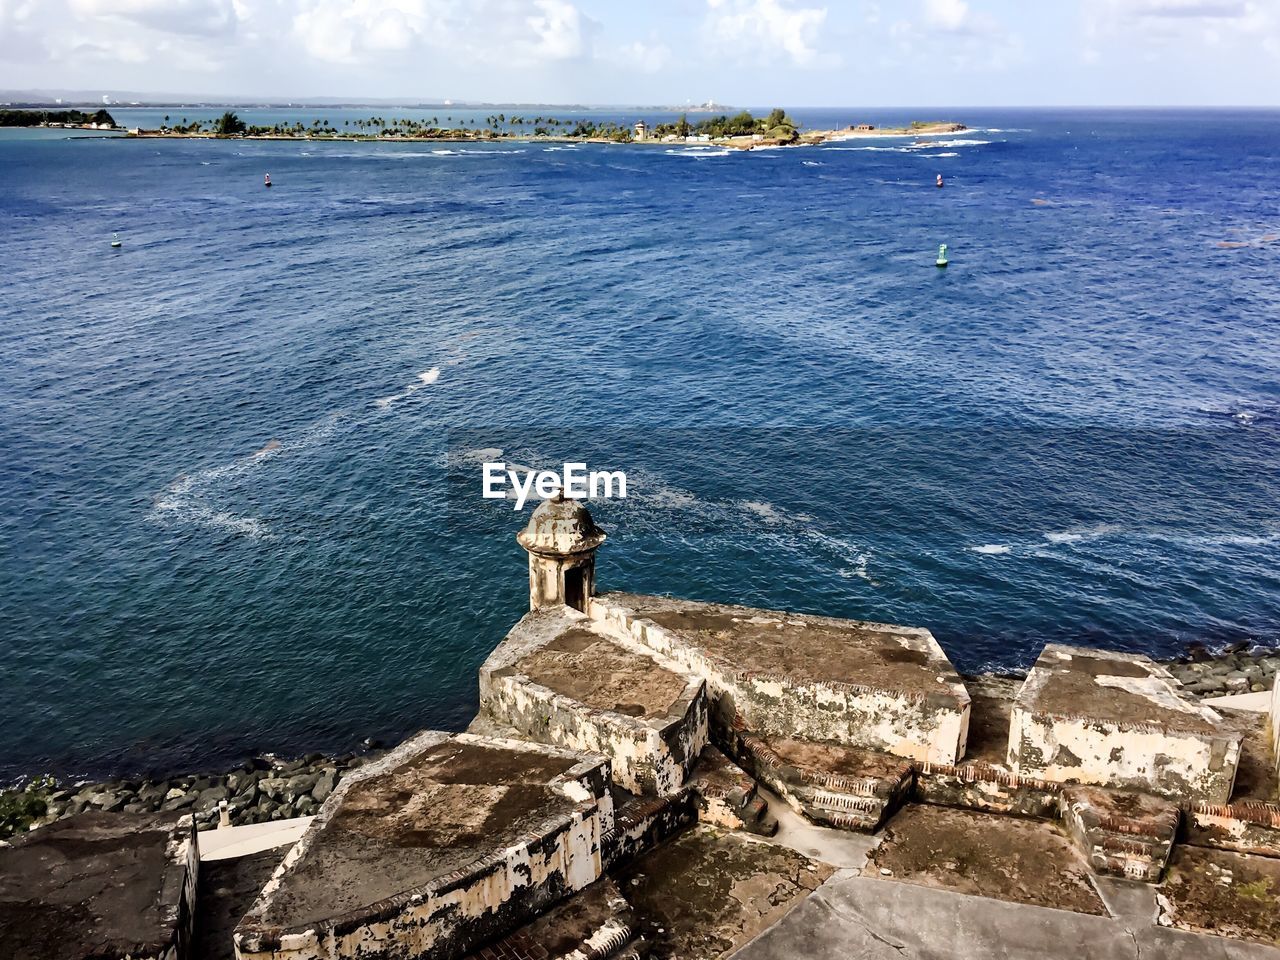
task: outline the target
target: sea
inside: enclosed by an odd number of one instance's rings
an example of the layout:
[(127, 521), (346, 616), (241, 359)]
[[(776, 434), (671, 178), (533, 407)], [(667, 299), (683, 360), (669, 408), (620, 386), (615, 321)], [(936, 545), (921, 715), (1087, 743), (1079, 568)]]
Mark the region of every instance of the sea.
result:
[[(962, 133), (738, 152), (698, 144), (394, 143), (143, 140), (59, 131), (4, 131), (0, 151), (0, 781), (46, 771), (69, 778), (219, 768), (256, 753), (339, 752), (425, 728), (462, 729), (477, 709), (477, 668), (527, 607), (526, 557), (514, 540), (532, 508), (482, 496), (482, 463), (626, 471), (629, 496), (591, 504), (609, 537), (598, 557), (599, 586), (929, 627), (962, 672), (1024, 669), (1048, 641), (1176, 656), (1190, 645), (1280, 644), (1280, 111), (861, 109), (790, 110), (808, 128), (956, 119)], [(250, 123), (358, 120), (371, 110), (243, 110)], [(112, 110), (123, 126), (212, 117), (221, 110)], [(594, 118), (670, 120), (664, 113), (593, 111)]]

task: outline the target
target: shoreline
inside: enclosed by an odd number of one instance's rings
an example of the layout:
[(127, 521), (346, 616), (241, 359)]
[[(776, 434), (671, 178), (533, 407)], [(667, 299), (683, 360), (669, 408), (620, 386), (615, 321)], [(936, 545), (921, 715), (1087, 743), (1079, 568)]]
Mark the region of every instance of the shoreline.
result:
[[(216, 828), (220, 801), (227, 800), (233, 825), (239, 826), (313, 815), (345, 775), (375, 760), (392, 748), (366, 739), (363, 750), (330, 755), (312, 752), (296, 758), (283, 758), (270, 754), (255, 756), (224, 770), (161, 775), (114, 776), (103, 779), (56, 779), (48, 775), (33, 775), (0, 789), (0, 846), (13, 834), (36, 829), (87, 810), (133, 813), (182, 811), (193, 815), (198, 830)], [(1236, 643), (1214, 653), (1195, 641), (1178, 658), (1155, 661), (1167, 669), (1192, 699), (1205, 700), (1227, 695), (1270, 691), (1280, 670), (1280, 649)], [(979, 682), (993, 680), (1019, 684), (1027, 671), (1015, 670), (962, 675), (966, 681)]]

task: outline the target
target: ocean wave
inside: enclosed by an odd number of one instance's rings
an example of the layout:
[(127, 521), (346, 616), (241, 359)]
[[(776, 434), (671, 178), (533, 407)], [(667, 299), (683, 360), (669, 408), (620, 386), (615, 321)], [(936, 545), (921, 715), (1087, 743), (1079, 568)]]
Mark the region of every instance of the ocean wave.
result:
[(241, 480), (286, 453), (296, 455), (327, 440), (335, 431), (346, 414), (338, 412), (311, 426), (295, 437), (284, 442), (273, 439), (251, 454), (223, 464), (180, 476), (156, 497), (148, 519), (154, 522), (176, 522), (224, 530), (254, 539), (268, 539), (272, 536), (267, 521), (237, 514), (217, 506), (214, 502), (224, 487)]
[(407, 398), (423, 387), (431, 385), (437, 382), (440, 376), (440, 367), (433, 367), (428, 370), (418, 374), (417, 380), (398, 393), (375, 400), (374, 405), (382, 409), (387, 409), (397, 402)]
[(781, 522), (782, 518), (776, 509), (770, 504), (766, 502), (756, 501), (740, 501), (739, 504), (744, 510), (757, 516), (769, 523), (777, 523)]
[(503, 455), (503, 448), (498, 448), (491, 447), (487, 448), (481, 448), (465, 451), (457, 456), (463, 462), (478, 464), (488, 462), (497, 462)]
[(973, 146), (988, 145), (993, 142), (988, 140), (968, 139), (952, 139), (954, 140), (935, 141), (928, 144), (921, 145), (917, 145), (917, 149), (922, 147), (927, 149), (942, 148), (951, 148), (965, 146)]
[(282, 445), (273, 439), (255, 453), (223, 465), (207, 468), (194, 474), (180, 476), (155, 500), (149, 518), (154, 521), (172, 521), (216, 528), (257, 539), (269, 536), (267, 523), (256, 518), (240, 516), (226, 510), (217, 509), (206, 502), (216, 485), (240, 477), (280, 453)]
[(947, 158), (951, 158), (959, 156), (959, 154), (955, 152), (941, 152), (943, 153), (929, 154), (918, 154), (919, 156), (926, 157)]
[(703, 159), (723, 157), (727, 157), (733, 152), (727, 149), (715, 150), (704, 147), (695, 147), (682, 150), (668, 150), (664, 152), (670, 156), (674, 156), (689, 157), (695, 159)]
[(802, 161), (802, 165), (810, 167), (817, 167), (824, 166), (823, 162), (817, 161), (813, 161), (805, 160), (807, 161)]
[(1063, 531), (1054, 531), (1044, 534), (1044, 541), (1050, 544), (1064, 544), (1084, 542), (1115, 534), (1121, 532), (1122, 528), (1114, 524), (1099, 524), (1091, 527), (1070, 529)]
[(984, 544), (986, 545), (972, 546), (967, 548), (969, 551), (986, 555), (1005, 555), (1012, 552), (1012, 547), (1005, 544)]
[(1234, 423), (1244, 426), (1252, 426), (1261, 422), (1269, 421), (1275, 418), (1278, 407), (1267, 403), (1258, 403), (1242, 400), (1218, 406), (1203, 406), (1199, 408), (1199, 412), (1218, 418), (1228, 419)]

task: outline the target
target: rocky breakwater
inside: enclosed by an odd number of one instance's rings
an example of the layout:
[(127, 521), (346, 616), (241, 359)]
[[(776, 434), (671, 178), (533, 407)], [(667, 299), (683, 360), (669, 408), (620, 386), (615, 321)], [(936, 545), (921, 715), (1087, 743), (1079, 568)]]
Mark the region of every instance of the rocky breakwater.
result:
[(1236, 644), (1219, 653), (1211, 653), (1202, 646), (1193, 645), (1187, 655), (1165, 666), (1183, 686), (1184, 691), (1200, 699), (1239, 694), (1258, 693), (1271, 690), (1280, 667), (1280, 649), (1250, 648), (1248, 644)]
[(199, 829), (211, 829), (218, 825), (220, 804), (226, 800), (232, 824), (237, 826), (314, 815), (345, 775), (382, 755), (381, 749), (331, 758), (316, 753), (289, 761), (270, 757), (251, 759), (230, 772), (217, 774), (190, 774), (161, 778), (121, 778), (102, 782), (61, 784), (46, 776), (13, 789), (0, 792), (0, 839), (87, 811), (138, 813), (176, 811), (193, 814)]

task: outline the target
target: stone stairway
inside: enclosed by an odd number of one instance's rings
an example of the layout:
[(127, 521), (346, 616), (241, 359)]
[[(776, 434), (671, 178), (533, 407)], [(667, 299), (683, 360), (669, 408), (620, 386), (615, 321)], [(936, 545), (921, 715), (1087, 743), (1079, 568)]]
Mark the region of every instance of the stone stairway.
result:
[(914, 775), (912, 764), (907, 760), (874, 751), (838, 745), (780, 738), (767, 739), (745, 732), (737, 735), (737, 756), (751, 773), (813, 822), (850, 830), (873, 832), (910, 796)]
[(689, 784), (698, 797), (698, 821), (768, 837), (777, 833), (778, 821), (769, 813), (767, 801), (759, 795), (757, 782), (713, 745), (704, 748)]
[(469, 955), (465, 960), (630, 960), (638, 960), (648, 955), (647, 944), (639, 934), (635, 911), (612, 880), (605, 878), (581, 891), (521, 928)]

